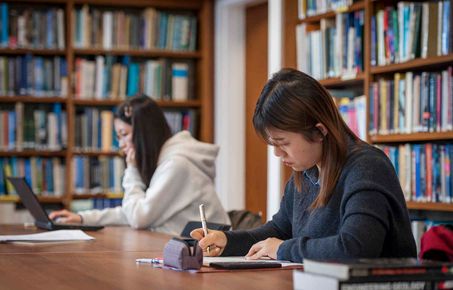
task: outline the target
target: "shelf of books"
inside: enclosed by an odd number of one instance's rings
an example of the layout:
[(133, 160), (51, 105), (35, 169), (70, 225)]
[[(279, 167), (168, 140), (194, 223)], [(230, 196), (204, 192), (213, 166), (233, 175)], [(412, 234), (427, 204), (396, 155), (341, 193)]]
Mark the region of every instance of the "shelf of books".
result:
[[(286, 21), (286, 64), (308, 73), (318, 80), (330, 91), (347, 123), (359, 137), (384, 150), (392, 161), (398, 174), (410, 211), (442, 213), (446, 220), (453, 220), (453, 101), (452, 97), (453, 51), (453, 39), (451, 31), (452, 6), (450, 0), (428, 1), (379, 1), (325, 0), (321, 1), (299, 0), (287, 0), (285, 12), (290, 19)], [(296, 38), (289, 36), (295, 32)]]
[(18, 201), (17, 196), (5, 177), (11, 175), (24, 175), (42, 202), (55, 202), (70, 207), (73, 200), (97, 200), (96, 208), (109, 203), (98, 200), (117, 200), (110, 205), (116, 205), (122, 196), (121, 178), (125, 162), (119, 154), (113, 128), (113, 116), (116, 105), (133, 96), (144, 94), (156, 100), (163, 109), (173, 132), (190, 129), (195, 138), (212, 143), (212, 19), (213, 7), (211, 1), (157, 1), (131, 0), (126, 2), (118, 0), (9, 0), (0, 2), (0, 129), (0, 201)]

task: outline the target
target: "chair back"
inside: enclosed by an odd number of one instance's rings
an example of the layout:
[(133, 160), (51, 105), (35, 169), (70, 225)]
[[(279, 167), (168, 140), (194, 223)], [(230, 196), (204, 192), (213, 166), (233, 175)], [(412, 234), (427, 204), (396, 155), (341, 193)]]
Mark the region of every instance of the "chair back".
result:
[(228, 212), (232, 225), (232, 229), (235, 230), (245, 230), (255, 228), (261, 225), (262, 225), (262, 218), (260, 213), (255, 214), (250, 211), (246, 210), (233, 210)]

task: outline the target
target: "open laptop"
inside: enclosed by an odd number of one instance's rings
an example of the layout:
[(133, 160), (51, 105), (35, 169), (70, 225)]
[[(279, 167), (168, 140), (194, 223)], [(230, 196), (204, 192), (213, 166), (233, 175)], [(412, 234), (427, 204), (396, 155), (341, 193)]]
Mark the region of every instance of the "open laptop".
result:
[(21, 199), (21, 200), (25, 207), (29, 210), (31, 214), (35, 219), (35, 225), (39, 228), (50, 230), (71, 229), (79, 229), (89, 231), (94, 231), (99, 230), (103, 228), (103, 226), (94, 226), (78, 224), (61, 224), (53, 222), (48, 216), (48, 215), (40, 203), (37, 197), (33, 192), (30, 186), (26, 181), (24, 177), (6, 177), (12, 183)]

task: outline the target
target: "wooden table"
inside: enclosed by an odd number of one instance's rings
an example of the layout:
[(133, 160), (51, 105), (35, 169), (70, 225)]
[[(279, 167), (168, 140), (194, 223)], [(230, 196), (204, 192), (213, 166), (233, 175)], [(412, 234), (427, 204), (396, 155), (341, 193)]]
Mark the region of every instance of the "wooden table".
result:
[[(97, 232), (86, 232), (97, 239), (93, 241), (47, 245), (34, 245), (0, 244), (0, 289), (51, 289), (60, 290), (71, 289), (84, 290), (97, 289), (192, 289), (196, 290), (207, 289), (233, 289), (237, 290), (244, 289), (293, 289), (291, 270), (245, 271), (210, 273), (191, 273), (155, 268), (149, 265), (135, 263), (135, 258), (152, 257), (160, 257), (165, 244), (171, 236), (145, 231), (139, 231), (124, 227), (109, 227)], [(34, 229), (25, 229), (20, 226), (0, 226), (0, 234), (21, 234), (39, 232)]]

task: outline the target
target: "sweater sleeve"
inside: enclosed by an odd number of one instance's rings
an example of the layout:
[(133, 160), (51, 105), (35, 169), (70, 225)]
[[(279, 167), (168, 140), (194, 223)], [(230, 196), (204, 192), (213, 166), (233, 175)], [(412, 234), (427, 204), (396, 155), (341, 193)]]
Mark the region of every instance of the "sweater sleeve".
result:
[(82, 216), (84, 224), (91, 225), (128, 225), (126, 217), (123, 213), (122, 208), (120, 206), (113, 208), (108, 208), (101, 210), (90, 210), (78, 212)]
[(221, 256), (242, 256), (247, 254), (252, 245), (262, 240), (272, 237), (284, 240), (291, 237), (290, 206), (292, 199), (292, 192), (287, 189), (291, 187), (291, 180), (286, 186), (285, 193), (281, 201), (280, 208), (278, 212), (273, 216), (272, 220), (257, 228), (249, 230), (233, 231), (229, 231), (225, 232), (227, 239), (227, 244)]
[(190, 171), (187, 164), (185, 164), (183, 159), (178, 157), (168, 160), (158, 166), (147, 189), (140, 177), (137, 168), (131, 167), (126, 169), (123, 181), (123, 186), (125, 190), (125, 194), (122, 205), (123, 212), (130, 226), (137, 229), (147, 228), (160, 225), (159, 223), (167, 220), (177, 212), (187, 206), (188, 198), (183, 196), (189, 194), (184, 191), (184, 185), (190, 178)]

